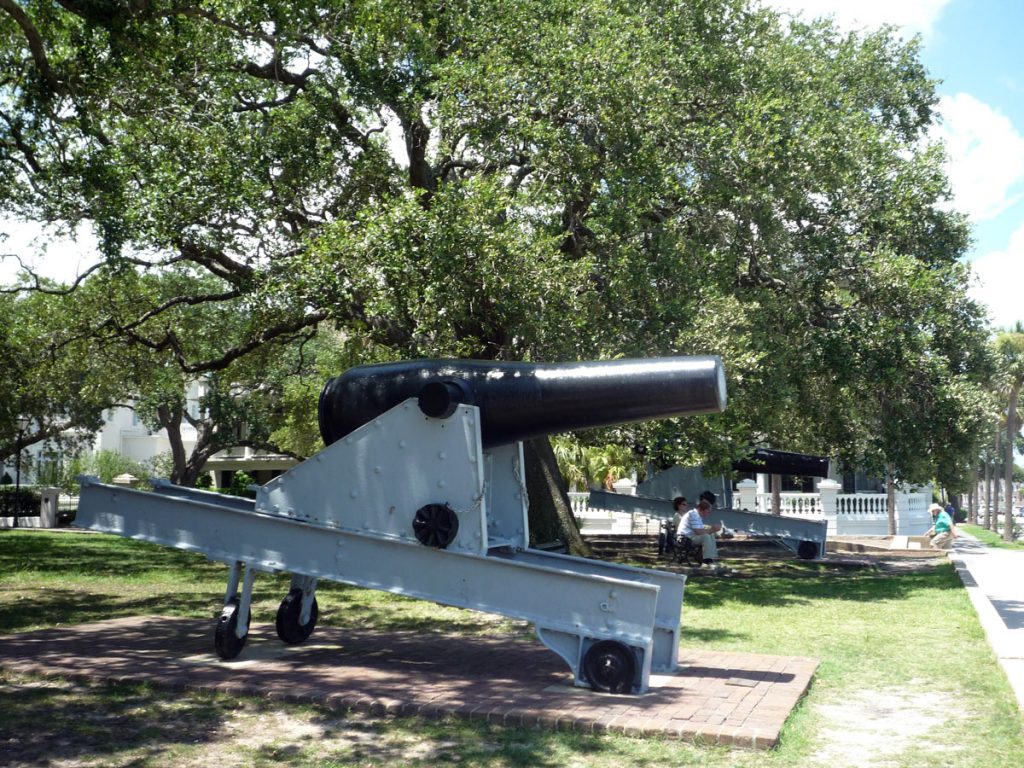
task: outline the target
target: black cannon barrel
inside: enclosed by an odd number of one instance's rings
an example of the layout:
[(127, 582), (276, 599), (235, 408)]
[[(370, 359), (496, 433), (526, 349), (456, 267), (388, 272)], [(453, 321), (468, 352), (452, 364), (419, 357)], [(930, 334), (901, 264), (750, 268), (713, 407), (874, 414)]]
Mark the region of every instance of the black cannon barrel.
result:
[(829, 471), (829, 459), (811, 455), (760, 448), (755, 448), (748, 457), (732, 463), (733, 470), (738, 471), (797, 476), (828, 477)]
[(727, 400), (722, 360), (717, 355), (549, 364), (446, 359), (405, 361), (355, 367), (328, 381), (319, 399), (319, 425), (324, 442), (329, 445), (410, 397), (418, 397), (421, 409), (430, 416), (447, 417), (458, 403), (474, 404), (481, 410), (481, 431), (484, 447), (502, 445), (537, 436), (638, 421), (722, 411)]

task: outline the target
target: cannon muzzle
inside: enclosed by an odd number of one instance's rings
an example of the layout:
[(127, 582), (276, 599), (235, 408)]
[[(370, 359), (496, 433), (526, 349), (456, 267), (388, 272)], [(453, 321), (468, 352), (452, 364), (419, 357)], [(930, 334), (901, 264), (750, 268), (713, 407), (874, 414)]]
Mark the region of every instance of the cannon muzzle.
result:
[(727, 400), (722, 360), (717, 355), (551, 364), (465, 360), (418, 360), (358, 366), (327, 382), (319, 399), (319, 425), (325, 445), (332, 443), (412, 396), (419, 399), (420, 409), (428, 416), (447, 419), (460, 403), (478, 406), (481, 414), (481, 434), (484, 448), (544, 435), (631, 422), (722, 411)]

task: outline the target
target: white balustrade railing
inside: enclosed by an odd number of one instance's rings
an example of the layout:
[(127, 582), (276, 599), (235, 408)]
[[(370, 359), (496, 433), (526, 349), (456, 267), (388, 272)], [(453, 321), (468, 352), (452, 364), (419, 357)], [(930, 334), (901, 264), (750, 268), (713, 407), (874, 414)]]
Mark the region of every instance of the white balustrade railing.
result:
[(589, 492), (573, 492), (568, 493), (573, 514), (576, 518), (582, 534), (631, 534), (654, 535), (660, 531), (661, 519), (638, 513), (631, 513), (592, 508), (589, 502)]
[(931, 524), (930, 516), (928, 509), (932, 502), (930, 495), (918, 493), (920, 494), (909, 494), (907, 498), (907, 512), (913, 517), (927, 517), (928, 521), (928, 528)]
[[(828, 535), (887, 535), (889, 527), (887, 494), (840, 494), (841, 487), (836, 481), (822, 480), (817, 493), (783, 493), (780, 497), (780, 515), (828, 520)], [(929, 493), (896, 492), (895, 522), (897, 535), (910, 535), (923, 533), (932, 524), (928, 510), (931, 500)], [(772, 513), (772, 494), (758, 491), (754, 482), (749, 480), (738, 483), (733, 501), (737, 508), (748, 509), (767, 514)]]
[[(820, 493), (784, 493), (780, 495), (781, 515), (809, 519), (824, 519), (828, 521), (828, 535), (848, 535), (883, 536), (888, 533), (888, 511), (886, 494), (839, 494), (837, 482), (828, 490), (823, 486)], [(583, 533), (630, 534), (657, 534), (661, 520), (655, 517), (590, 508), (588, 492), (569, 492), (570, 503)], [(896, 493), (896, 531), (898, 535), (913, 535), (923, 533), (932, 524), (928, 509), (932, 497), (927, 493)], [(757, 492), (749, 488), (749, 495), (737, 491), (734, 497), (734, 506), (740, 509), (753, 507), (757, 512), (768, 514), (772, 513), (772, 494)]]
[(887, 494), (865, 494), (838, 494), (836, 498), (836, 515), (878, 515), (887, 516)]
[(580, 517), (589, 509), (589, 492), (582, 492), (570, 491), (568, 494), (572, 510), (575, 516)]
[[(780, 511), (782, 515), (787, 516), (814, 518), (822, 516), (821, 500), (819, 494), (792, 493), (788, 492), (780, 494)], [(757, 493), (756, 506), (757, 511), (769, 514), (772, 513), (772, 493)]]

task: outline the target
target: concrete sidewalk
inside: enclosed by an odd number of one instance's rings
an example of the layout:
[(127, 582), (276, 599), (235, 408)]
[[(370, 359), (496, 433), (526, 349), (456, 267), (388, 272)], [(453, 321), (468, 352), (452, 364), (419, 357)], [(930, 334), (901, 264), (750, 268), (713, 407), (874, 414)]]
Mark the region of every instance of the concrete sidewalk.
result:
[(966, 588), (990, 643), (1006, 673), (1017, 698), (1020, 709), (1024, 712), (1024, 551), (989, 548), (973, 537), (961, 531), (949, 556)]

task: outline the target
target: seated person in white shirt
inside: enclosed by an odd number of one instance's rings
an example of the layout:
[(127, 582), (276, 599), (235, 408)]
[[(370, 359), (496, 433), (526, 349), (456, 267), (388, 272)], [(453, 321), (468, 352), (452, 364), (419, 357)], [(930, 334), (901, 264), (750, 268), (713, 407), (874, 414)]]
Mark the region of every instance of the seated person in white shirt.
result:
[(696, 508), (690, 510), (683, 516), (676, 534), (688, 537), (693, 543), (702, 547), (702, 556), (704, 564), (713, 565), (718, 555), (715, 534), (722, 529), (721, 523), (707, 524), (706, 519), (711, 511), (711, 504), (705, 499), (701, 499)]

